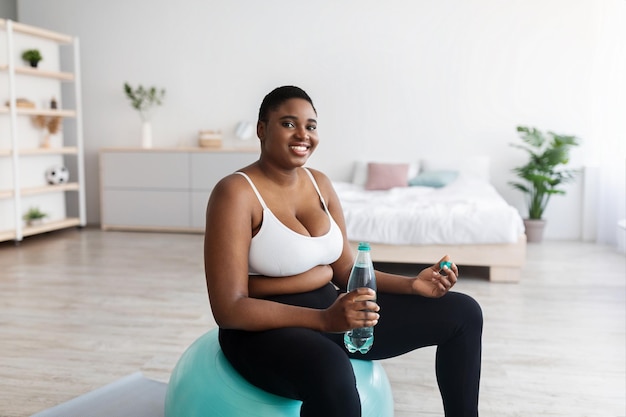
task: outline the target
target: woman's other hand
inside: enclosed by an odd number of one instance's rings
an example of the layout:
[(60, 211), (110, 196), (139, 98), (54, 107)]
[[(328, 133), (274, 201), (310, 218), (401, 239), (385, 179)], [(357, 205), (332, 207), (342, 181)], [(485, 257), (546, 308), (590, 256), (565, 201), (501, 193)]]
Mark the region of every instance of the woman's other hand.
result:
[(438, 298), (444, 295), (456, 284), (458, 277), (458, 268), (453, 262), (449, 268), (445, 266), (444, 270), (440, 268), (440, 262), (446, 261), (449, 262), (449, 256), (445, 255), (439, 262), (421, 271), (414, 280), (412, 285), (413, 289), (417, 294), (429, 297)]

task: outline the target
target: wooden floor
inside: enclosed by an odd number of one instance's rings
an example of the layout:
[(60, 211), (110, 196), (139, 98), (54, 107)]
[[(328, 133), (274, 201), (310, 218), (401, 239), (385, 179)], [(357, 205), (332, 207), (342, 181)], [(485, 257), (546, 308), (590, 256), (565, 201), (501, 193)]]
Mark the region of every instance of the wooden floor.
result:
[[(215, 325), (206, 296), (202, 262), (202, 236), (194, 235), (105, 232), (86, 228), (27, 238), (18, 247), (7, 241), (0, 246), (0, 417), (28, 416), (140, 370), (148, 377), (166, 382), (180, 354), (196, 338)], [(457, 290), (473, 295), (483, 306), (485, 320), (480, 410), (482, 417), (585, 416), (626, 416), (626, 307), (626, 258), (611, 248), (592, 244), (545, 242), (528, 246), (528, 258), (520, 284), (489, 283), (480, 268), (462, 269)], [(393, 387), (396, 416), (443, 416), (434, 376), (434, 347), (383, 362)], [(402, 265), (399, 270), (412, 274), (416, 267)]]

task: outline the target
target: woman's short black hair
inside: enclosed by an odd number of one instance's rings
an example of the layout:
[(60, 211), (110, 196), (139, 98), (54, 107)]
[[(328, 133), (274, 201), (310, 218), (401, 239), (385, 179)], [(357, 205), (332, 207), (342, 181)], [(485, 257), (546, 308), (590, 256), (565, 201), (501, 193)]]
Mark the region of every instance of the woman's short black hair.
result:
[(308, 94), (301, 88), (294, 86), (283, 86), (276, 88), (265, 96), (260, 106), (258, 120), (261, 121), (267, 121), (269, 116), (269, 112), (275, 110), (287, 100), (295, 98), (303, 99), (310, 103), (317, 115), (317, 113), (312, 101)]

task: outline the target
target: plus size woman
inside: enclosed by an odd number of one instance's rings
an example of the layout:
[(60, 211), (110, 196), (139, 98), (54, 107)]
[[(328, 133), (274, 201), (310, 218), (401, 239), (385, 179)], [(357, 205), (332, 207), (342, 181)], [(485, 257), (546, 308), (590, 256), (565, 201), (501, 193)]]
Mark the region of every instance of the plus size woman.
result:
[[(264, 98), (259, 111), (257, 130), (261, 151), (257, 161), (222, 179), (216, 186), (208, 202), (205, 239), (205, 270), (211, 309), (220, 329), (219, 338), (222, 350), (235, 369), (251, 383), (271, 393), (302, 401), (301, 417), (357, 417), (361, 415), (361, 406), (350, 359), (376, 360), (394, 357), (424, 346), (437, 346), (435, 370), (446, 416), (477, 416), (481, 358), (482, 312), (477, 302), (467, 295), (450, 291), (457, 280), (458, 270), (455, 264), (441, 272), (437, 263), (410, 277), (376, 271), (378, 293), (364, 287), (346, 294), (347, 283), (354, 260), (354, 252), (347, 238), (341, 205), (329, 179), (319, 171), (304, 166), (319, 144), (317, 112), (310, 97), (299, 87), (286, 86), (275, 89)], [(348, 352), (343, 343), (343, 334), (346, 330), (374, 325), (375, 339), (371, 350), (365, 354)]]

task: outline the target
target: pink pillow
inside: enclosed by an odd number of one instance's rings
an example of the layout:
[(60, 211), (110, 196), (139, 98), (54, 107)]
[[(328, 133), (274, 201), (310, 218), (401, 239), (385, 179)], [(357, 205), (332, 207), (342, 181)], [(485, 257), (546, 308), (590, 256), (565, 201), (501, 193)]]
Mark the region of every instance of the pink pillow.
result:
[(368, 165), (368, 170), (367, 181), (365, 185), (365, 190), (385, 190), (396, 187), (406, 187), (408, 184), (408, 180), (409, 164), (393, 163), (380, 163), (370, 162)]

